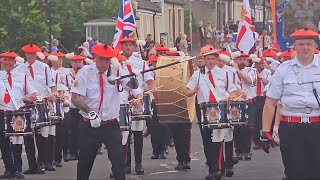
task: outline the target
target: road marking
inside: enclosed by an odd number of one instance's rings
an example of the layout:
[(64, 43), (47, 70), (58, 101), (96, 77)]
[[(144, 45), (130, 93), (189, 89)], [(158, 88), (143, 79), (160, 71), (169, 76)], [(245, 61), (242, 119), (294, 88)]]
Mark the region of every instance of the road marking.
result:
[(157, 172), (151, 173), (148, 175), (155, 175), (169, 173), (174, 173), (179, 171), (171, 170), (171, 171), (167, 171)]

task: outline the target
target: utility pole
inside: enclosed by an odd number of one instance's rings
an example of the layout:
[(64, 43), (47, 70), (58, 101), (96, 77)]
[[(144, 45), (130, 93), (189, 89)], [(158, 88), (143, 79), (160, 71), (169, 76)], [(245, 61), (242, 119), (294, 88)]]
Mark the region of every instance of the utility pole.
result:
[(192, 5), (191, 0), (189, 0), (189, 31), (190, 45), (191, 47), (190, 48), (192, 51), (192, 41), (193, 43), (192, 38), (192, 30), (193, 32), (192, 25)]
[(166, 28), (165, 27), (165, 4), (164, 0), (161, 0), (161, 13), (162, 17), (161, 22), (162, 20), (161, 25), (162, 28), (161, 29), (162, 33), (164, 33)]

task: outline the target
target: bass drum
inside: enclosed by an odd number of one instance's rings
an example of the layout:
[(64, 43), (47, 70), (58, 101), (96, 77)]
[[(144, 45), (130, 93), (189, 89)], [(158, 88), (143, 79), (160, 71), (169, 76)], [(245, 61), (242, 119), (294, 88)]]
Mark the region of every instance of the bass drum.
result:
[[(163, 86), (158, 90), (157, 95), (156, 106), (158, 114), (157, 115), (161, 123), (190, 123), (193, 121), (195, 113), (195, 96), (189, 97), (185, 96), (184, 93), (187, 84), (193, 72), (193, 68), (191, 64), (187, 61), (182, 63), (181, 63), (161, 69), (155, 70), (155, 77), (156, 87)], [(178, 56), (160, 56), (157, 62), (157, 67), (175, 62), (180, 61), (182, 57)]]

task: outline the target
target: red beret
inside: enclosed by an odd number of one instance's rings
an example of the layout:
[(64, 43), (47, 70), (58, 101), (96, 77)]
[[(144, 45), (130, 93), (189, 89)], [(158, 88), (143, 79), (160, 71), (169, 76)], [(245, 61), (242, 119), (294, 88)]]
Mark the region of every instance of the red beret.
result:
[(46, 57), (48, 57), (50, 54), (49, 53), (45, 51), (41, 51), (42, 54)]
[(290, 58), (293, 56), (291, 55), (295, 52), (292, 50), (288, 50), (286, 51), (282, 53), (281, 53), (280, 57), (283, 58), (285, 57)]
[(26, 53), (34, 53), (42, 51), (41, 50), (37, 45), (33, 44), (27, 44), (29, 45), (24, 45), (26, 46), (22, 47), (22, 51)]
[(92, 51), (95, 56), (97, 56), (107, 58), (112, 58), (117, 56), (118, 54), (112, 47), (104, 44), (98, 44), (100, 45), (96, 45), (92, 47)]
[(119, 41), (120, 44), (127, 42), (129, 42), (136, 43), (136, 39), (128, 37), (127, 35), (126, 37), (125, 37), (120, 40)]
[(74, 55), (73, 57), (68, 60), (72, 61), (85, 60), (86, 58), (86, 57), (79, 55)]
[(249, 57), (249, 54), (247, 54), (243, 52), (240, 53), (242, 54), (238, 57)]
[(19, 56), (15, 53), (11, 51), (7, 52), (0, 54), (1, 57), (4, 57), (15, 58)]
[(231, 53), (228, 51), (225, 50), (227, 49), (220, 49), (222, 50), (218, 50), (217, 53), (222, 54), (224, 54), (230, 57), (231, 57)]
[(166, 55), (169, 56), (180, 56), (179, 52), (177, 51), (166, 51)]
[(169, 51), (169, 48), (165, 47), (162, 45), (157, 47), (154, 49), (157, 51)]
[(120, 62), (127, 60), (128, 59), (124, 56), (119, 54), (118, 53), (117, 58), (119, 61)]
[(306, 28), (305, 29), (301, 29), (296, 31), (290, 35), (291, 38), (295, 40), (302, 39), (315, 39), (319, 38), (319, 34), (314, 31), (310, 30)]
[(53, 52), (49, 54), (52, 55), (59, 57), (57, 58), (61, 58), (65, 57), (65, 54), (62, 53), (58, 51), (57, 52)]
[(262, 54), (263, 56), (268, 57), (276, 57), (277, 53), (276, 51), (269, 49), (268, 49), (262, 52)]
[(157, 62), (157, 61), (160, 56), (156, 55), (153, 55), (149, 57), (148, 61), (151, 62)]

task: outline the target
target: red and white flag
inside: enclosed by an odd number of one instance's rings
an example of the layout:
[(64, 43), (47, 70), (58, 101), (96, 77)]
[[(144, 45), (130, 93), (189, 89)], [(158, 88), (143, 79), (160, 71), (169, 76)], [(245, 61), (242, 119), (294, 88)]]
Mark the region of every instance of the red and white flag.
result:
[(243, 0), (243, 4), (241, 12), (241, 21), (239, 22), (238, 33), (236, 44), (239, 50), (244, 52), (245, 53), (249, 53), (250, 49), (252, 48), (254, 44), (254, 40), (253, 33), (250, 27), (251, 27), (252, 23), (251, 14), (251, 10), (249, 2), (249, 0)]

